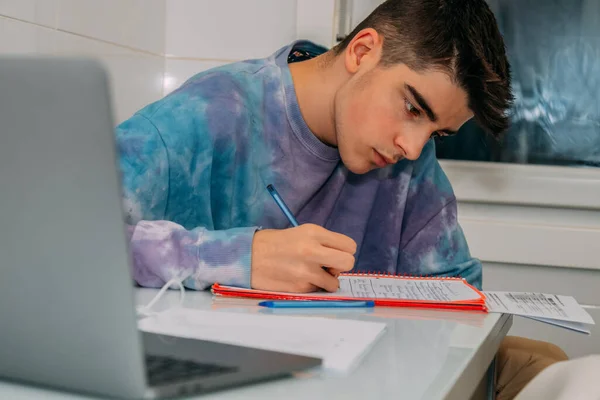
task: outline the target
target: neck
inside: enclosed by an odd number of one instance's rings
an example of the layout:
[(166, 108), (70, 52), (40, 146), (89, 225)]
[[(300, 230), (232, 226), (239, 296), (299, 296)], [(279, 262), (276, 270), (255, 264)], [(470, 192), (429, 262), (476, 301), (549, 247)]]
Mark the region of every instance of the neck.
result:
[(334, 73), (338, 68), (338, 59), (325, 63), (322, 58), (329, 55), (322, 55), (306, 61), (293, 63), (289, 65), (290, 70), (299, 106), (302, 116), (312, 133), (322, 142), (330, 146), (337, 147), (335, 128), (334, 100), (337, 89), (341, 84), (341, 74)]

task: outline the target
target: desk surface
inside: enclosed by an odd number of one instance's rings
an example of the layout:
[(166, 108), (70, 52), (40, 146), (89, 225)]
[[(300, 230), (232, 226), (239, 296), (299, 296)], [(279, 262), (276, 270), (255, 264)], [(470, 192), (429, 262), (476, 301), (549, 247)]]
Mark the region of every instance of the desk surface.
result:
[[(187, 291), (184, 306), (206, 310), (251, 313), (280, 313), (284, 315), (304, 315), (386, 322), (388, 326), (385, 334), (365, 357), (357, 368), (344, 376), (323, 376), (304, 374), (300, 376), (218, 392), (198, 398), (207, 399), (246, 399), (250, 398), (273, 399), (301, 399), (313, 397), (355, 399), (396, 397), (400, 394), (403, 399), (468, 399), (482, 379), (497, 350), (499, 344), (510, 328), (512, 320), (508, 315), (467, 312), (454, 312), (378, 307), (373, 309), (317, 310), (283, 310), (259, 308), (254, 300), (213, 298), (209, 293)], [(47, 390), (0, 381), (0, 398), (18, 400), (39, 398), (50, 399), (83, 399), (88, 397), (51, 390)], [(165, 294), (157, 306), (157, 310), (176, 305), (179, 300), (179, 292), (172, 291)], [(138, 289), (135, 297), (139, 304), (145, 304), (155, 295), (156, 290)]]

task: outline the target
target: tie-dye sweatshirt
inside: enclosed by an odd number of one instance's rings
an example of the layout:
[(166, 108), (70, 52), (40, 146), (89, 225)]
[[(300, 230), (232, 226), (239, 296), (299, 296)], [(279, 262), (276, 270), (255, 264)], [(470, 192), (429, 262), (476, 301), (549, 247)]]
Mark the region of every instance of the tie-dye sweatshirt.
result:
[(124, 202), (132, 256), (134, 281), (143, 286), (158, 287), (173, 278), (185, 278), (184, 286), (195, 289), (205, 289), (213, 283), (249, 287), (251, 278), (251, 251), (253, 236), (258, 229), (285, 229), (291, 225), (268, 193), (266, 186), (273, 183), (300, 223), (313, 223), (354, 238), (358, 246), (354, 271), (374, 271), (395, 274), (447, 276), (462, 276), (477, 287), (481, 287), (481, 263), (471, 257), (462, 231), (457, 222), (457, 205), (450, 183), (436, 160), (433, 140), (427, 143), (418, 161), (403, 160), (392, 166), (362, 175), (351, 174), (342, 163), (337, 149), (320, 142), (309, 129), (301, 114), (288, 64), (294, 49), (326, 50), (303, 40), (286, 47), (267, 58), (234, 63), (197, 74), (168, 96), (146, 107), (118, 126), (117, 135), (124, 190)]

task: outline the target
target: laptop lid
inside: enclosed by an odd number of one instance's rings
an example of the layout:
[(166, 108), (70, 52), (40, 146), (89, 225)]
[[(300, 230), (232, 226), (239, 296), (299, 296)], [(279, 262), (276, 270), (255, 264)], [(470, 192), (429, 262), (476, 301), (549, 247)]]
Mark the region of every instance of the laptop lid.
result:
[(146, 387), (141, 340), (136, 325), (133, 292), (124, 227), (114, 137), (106, 75), (101, 67), (93, 61), (33, 58), (0, 58), (0, 332), (0, 378), (22, 380), (115, 396), (140, 397)]

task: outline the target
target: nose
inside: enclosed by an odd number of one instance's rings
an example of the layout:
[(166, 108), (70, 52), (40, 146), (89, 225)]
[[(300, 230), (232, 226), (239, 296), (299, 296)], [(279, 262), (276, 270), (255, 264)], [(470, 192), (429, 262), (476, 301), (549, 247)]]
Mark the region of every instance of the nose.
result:
[(427, 131), (426, 133), (416, 132), (411, 132), (407, 134), (402, 135), (398, 135), (395, 139), (395, 145), (403, 150), (404, 154), (404, 158), (408, 159), (413, 161), (418, 159), (425, 145), (430, 138), (430, 133)]

